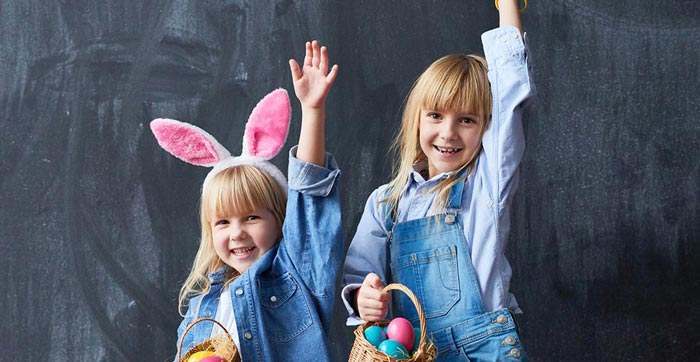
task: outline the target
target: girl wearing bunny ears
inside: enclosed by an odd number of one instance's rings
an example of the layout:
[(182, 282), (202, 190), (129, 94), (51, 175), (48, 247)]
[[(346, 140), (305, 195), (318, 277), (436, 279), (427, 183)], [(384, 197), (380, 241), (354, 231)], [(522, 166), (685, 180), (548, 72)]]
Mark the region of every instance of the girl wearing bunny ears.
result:
[(335, 283), (342, 260), (343, 245), (338, 187), (339, 170), (333, 157), (325, 152), (325, 100), (337, 74), (337, 64), (329, 72), (327, 49), (314, 41), (307, 44), (303, 68), (290, 59), (290, 67), (296, 94), (302, 106), (302, 121), (299, 145), (289, 150), (289, 185), (282, 173), (269, 160), (279, 153), (287, 137), (291, 108), (286, 90), (278, 89), (265, 96), (253, 110), (246, 125), (241, 156), (234, 157), (209, 134), (193, 125), (169, 119), (157, 119), (151, 122), (151, 128), (159, 143), (166, 151), (186, 162), (200, 166), (213, 167), (203, 182), (201, 202), (201, 240), (191, 271), (180, 292), (179, 305), (181, 313), (186, 305), (187, 311), (178, 330), (178, 341), (184, 337), (182, 352), (223, 331), (209, 323), (198, 323), (183, 337), (184, 329), (196, 318), (211, 317), (222, 323), (232, 335), (243, 361), (280, 361), (307, 356), (329, 361), (328, 332), (334, 300)]

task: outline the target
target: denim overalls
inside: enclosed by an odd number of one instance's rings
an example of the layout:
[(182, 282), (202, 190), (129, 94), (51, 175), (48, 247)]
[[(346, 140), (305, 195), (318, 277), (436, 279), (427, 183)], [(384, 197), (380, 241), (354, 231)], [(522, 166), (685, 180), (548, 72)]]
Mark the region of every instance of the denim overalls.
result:
[[(386, 212), (386, 230), (390, 230), (388, 246), (390, 258), (391, 281), (403, 284), (412, 290), (420, 301), (424, 310), (430, 337), (438, 349), (438, 361), (498, 361), (525, 360), (513, 318), (507, 309), (485, 312), (475, 271), (471, 261), (469, 246), (464, 236), (462, 221), (458, 216), (465, 182), (459, 180), (451, 189), (446, 213), (394, 224), (391, 212)], [(416, 308), (404, 294), (394, 293), (393, 298), (393, 315), (408, 318), (416, 328), (419, 324)]]

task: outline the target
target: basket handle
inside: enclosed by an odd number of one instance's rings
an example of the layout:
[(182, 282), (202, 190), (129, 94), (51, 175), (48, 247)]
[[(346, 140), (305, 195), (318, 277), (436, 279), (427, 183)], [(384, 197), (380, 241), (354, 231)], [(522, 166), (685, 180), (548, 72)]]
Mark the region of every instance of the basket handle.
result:
[(427, 330), (426, 321), (424, 313), (422, 306), (420, 302), (413, 292), (407, 287), (402, 284), (398, 283), (391, 283), (383, 288), (382, 292), (386, 292), (392, 290), (397, 290), (402, 292), (407, 295), (414, 305), (418, 314), (421, 333), (419, 344), (416, 348), (416, 350), (422, 350), (418, 347), (423, 347), (428, 343), (427, 334)]
[(195, 325), (201, 322), (208, 321), (212, 322), (219, 326), (225, 333), (230, 342), (233, 344), (235, 343), (229, 332), (221, 323), (214, 319), (210, 318), (198, 318), (190, 323), (185, 330), (180, 338), (178, 344), (178, 348), (176, 358), (179, 362), (185, 337), (194, 326)]

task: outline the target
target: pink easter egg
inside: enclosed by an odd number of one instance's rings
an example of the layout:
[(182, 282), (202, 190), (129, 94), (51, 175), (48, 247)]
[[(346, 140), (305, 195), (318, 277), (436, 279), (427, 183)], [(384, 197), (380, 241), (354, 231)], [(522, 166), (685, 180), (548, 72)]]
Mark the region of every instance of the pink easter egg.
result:
[(208, 356), (210, 357), (206, 357), (198, 361), (201, 362), (226, 362), (224, 358), (217, 356)]
[(387, 327), (387, 331), (386, 333), (388, 338), (395, 340), (402, 344), (409, 351), (413, 349), (414, 341), (414, 330), (412, 324), (406, 319), (401, 317), (397, 317), (392, 320)]

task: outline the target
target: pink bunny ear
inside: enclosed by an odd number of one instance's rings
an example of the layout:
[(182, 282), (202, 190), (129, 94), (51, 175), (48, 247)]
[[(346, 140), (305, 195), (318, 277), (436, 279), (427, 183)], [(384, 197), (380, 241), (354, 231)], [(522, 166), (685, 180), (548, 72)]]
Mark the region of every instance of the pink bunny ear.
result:
[(286, 90), (281, 88), (273, 91), (264, 97), (256, 106), (251, 113), (245, 129), (243, 144), (243, 155), (259, 157), (267, 160), (271, 159), (277, 155), (283, 147), (287, 137), (291, 115), (291, 104)]
[(219, 144), (214, 137), (203, 130), (193, 125), (175, 120), (158, 118), (154, 120), (150, 123), (150, 127), (160, 146), (174, 156), (186, 162), (194, 165), (211, 167), (224, 158), (230, 156), (229, 151)]

